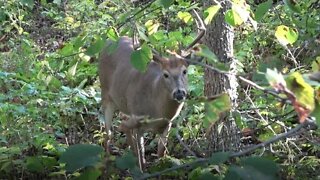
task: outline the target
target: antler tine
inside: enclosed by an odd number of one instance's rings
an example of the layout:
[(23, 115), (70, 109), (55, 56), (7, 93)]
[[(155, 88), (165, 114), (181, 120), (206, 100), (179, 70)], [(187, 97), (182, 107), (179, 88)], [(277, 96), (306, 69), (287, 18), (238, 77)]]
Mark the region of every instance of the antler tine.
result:
[[(197, 19), (196, 22), (198, 30), (200, 30), (200, 31), (194, 41), (187, 46), (182, 52), (186, 52), (187, 53), (204, 35), (206, 31), (206, 28), (203, 21), (200, 16), (195, 9), (193, 9), (193, 13), (194, 13)], [(200, 23), (200, 28), (199, 26)]]

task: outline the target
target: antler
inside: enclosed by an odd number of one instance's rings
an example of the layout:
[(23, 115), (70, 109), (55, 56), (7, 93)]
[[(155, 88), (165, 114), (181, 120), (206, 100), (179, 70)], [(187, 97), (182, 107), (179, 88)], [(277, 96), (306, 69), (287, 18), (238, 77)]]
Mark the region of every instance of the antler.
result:
[(206, 31), (206, 28), (203, 21), (199, 15), (196, 10), (193, 9), (193, 13), (194, 13), (196, 17), (196, 21), (197, 27), (199, 31), (198, 35), (197, 36), (192, 43), (189, 44), (185, 49), (180, 52), (182, 52), (182, 56), (185, 57), (191, 53), (189, 52), (198, 41), (201, 40), (201, 39), (204, 35)]

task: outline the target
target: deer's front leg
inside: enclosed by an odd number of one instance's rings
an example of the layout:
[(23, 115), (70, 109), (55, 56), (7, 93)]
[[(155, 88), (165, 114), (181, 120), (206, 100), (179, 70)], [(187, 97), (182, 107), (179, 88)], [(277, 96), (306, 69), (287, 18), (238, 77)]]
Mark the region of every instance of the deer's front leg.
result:
[(159, 139), (158, 144), (158, 153), (157, 151), (158, 157), (163, 157), (165, 155), (166, 151), (166, 147), (168, 140), (169, 132), (171, 128), (172, 124), (172, 122), (169, 122), (168, 126), (165, 129), (162, 133)]
[(134, 129), (136, 135), (136, 139), (135, 143), (136, 141), (137, 154), (139, 165), (140, 171), (141, 169), (142, 173), (145, 167), (146, 162), (145, 157), (145, 153), (144, 140), (143, 133), (140, 129), (136, 129), (135, 131)]
[(139, 165), (140, 170), (143, 171), (145, 164), (145, 150), (144, 145), (143, 130), (138, 127), (137, 124), (138, 119), (136, 118), (130, 118), (130, 119), (126, 121), (122, 121), (121, 125), (120, 125), (119, 129), (126, 134), (127, 139), (127, 143), (130, 147), (133, 152), (138, 159)]

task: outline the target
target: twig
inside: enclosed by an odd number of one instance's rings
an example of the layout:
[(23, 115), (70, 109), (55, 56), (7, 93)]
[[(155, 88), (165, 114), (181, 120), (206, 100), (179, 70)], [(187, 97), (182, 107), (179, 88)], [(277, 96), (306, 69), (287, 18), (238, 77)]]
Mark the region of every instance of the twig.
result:
[(156, 1), (157, 0), (153, 0), (149, 2), (147, 3), (149, 4), (147, 4), (138, 11), (126, 19), (123, 23), (119, 25), (117, 29), (118, 29), (118, 30), (130, 20), (140, 13), (147, 9), (152, 3)]
[(77, 52), (69, 55), (57, 57), (53, 58), (55, 59), (61, 59), (73, 56), (83, 53), (86, 53), (84, 52)]
[[(310, 125), (310, 126), (314, 126), (314, 122), (305, 121), (305, 122), (296, 126), (296, 127), (285, 133), (280, 134), (269, 140), (261, 143), (239, 152), (235, 152), (228, 156), (231, 158), (242, 156), (248, 154), (257, 149), (263, 147), (265, 147), (271, 144), (280, 140), (300, 133), (303, 132), (302, 129)], [(143, 180), (155, 177), (157, 177), (163, 174), (177, 170), (185, 168), (189, 168), (196, 165), (197, 164), (201, 163), (202, 164), (208, 163), (210, 159), (208, 158), (200, 158), (191, 162), (169, 168), (162, 171), (156, 172), (157, 173), (143, 175), (143, 176), (137, 179), (142, 180)], [(305, 128), (304, 131), (306, 130)]]
[(187, 113), (186, 112), (182, 114), (178, 120), (177, 125), (176, 123), (177, 127), (177, 130), (175, 134), (177, 139), (178, 139), (179, 142), (184, 148), (185, 149), (189, 152), (192, 156), (197, 157), (196, 153), (191, 150), (188, 146), (188, 145), (183, 142), (182, 138), (179, 133), (180, 125), (181, 121), (187, 116)]
[(201, 66), (216, 72), (227, 76), (227, 75), (231, 75), (232, 73), (225, 71), (223, 71), (217, 68), (215, 68), (211, 66), (206, 64), (199, 61), (195, 61), (190, 59), (184, 58), (184, 60), (192, 64), (200, 65)]
[(256, 88), (257, 89), (258, 89), (268, 94), (270, 94), (274, 96), (281, 101), (286, 103), (291, 104), (291, 100), (290, 102), (287, 98), (282, 97), (278, 94), (279, 93), (273, 90), (269, 89), (267, 89), (265, 88), (260, 86), (252, 81), (249, 80), (241, 76), (237, 75), (238, 78), (242, 81)]
[[(245, 155), (259, 148), (268, 146), (268, 145), (278, 141), (282, 139), (290, 137), (298, 133), (298, 131), (299, 131), (305, 127), (309, 125), (310, 122), (306, 121), (307, 122), (298, 125), (294, 128), (285, 133), (282, 133), (277, 135), (270, 139), (266, 141), (248, 148), (243, 151), (237, 152), (230, 155), (230, 158), (235, 157), (237, 157)], [(302, 132), (301, 130), (300, 134)]]

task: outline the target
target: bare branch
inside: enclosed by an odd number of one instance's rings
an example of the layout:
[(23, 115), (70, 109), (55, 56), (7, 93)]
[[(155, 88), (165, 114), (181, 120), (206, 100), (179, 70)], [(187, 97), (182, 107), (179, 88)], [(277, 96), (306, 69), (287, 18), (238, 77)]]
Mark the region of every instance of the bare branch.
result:
[[(294, 135), (296, 135), (305, 131), (313, 128), (315, 125), (313, 122), (309, 121), (305, 121), (304, 123), (298, 125), (294, 128), (285, 133), (280, 134), (276, 136), (275, 136), (269, 140), (256, 145), (244, 150), (244, 151), (235, 152), (230, 155), (229, 158), (239, 157), (250, 153), (259, 148), (268, 146), (269, 145), (282, 139), (290, 137)], [(203, 164), (208, 163), (210, 159), (206, 158), (199, 158), (189, 163), (181, 164), (183, 165), (176, 166), (151, 174), (147, 174), (140, 177), (139, 180), (143, 180), (151, 178), (160, 176), (163, 174), (177, 170), (185, 168), (190, 168), (198, 164)]]
[(138, 11), (126, 19), (125, 22), (124, 22), (117, 27), (118, 30), (129, 21), (137, 15), (145, 10), (150, 6), (151, 6), (152, 3), (156, 1), (157, 0), (152, 0), (149, 2)]
[(204, 35), (206, 31), (206, 28), (203, 21), (200, 16), (197, 12), (197, 11), (193, 9), (193, 13), (194, 13), (197, 19), (197, 23), (198, 21), (197, 25), (199, 24), (200, 26), (198, 28), (200, 31), (195, 40), (187, 46), (185, 50), (182, 51), (184, 52), (188, 52), (197, 42), (201, 40), (201, 39)]

